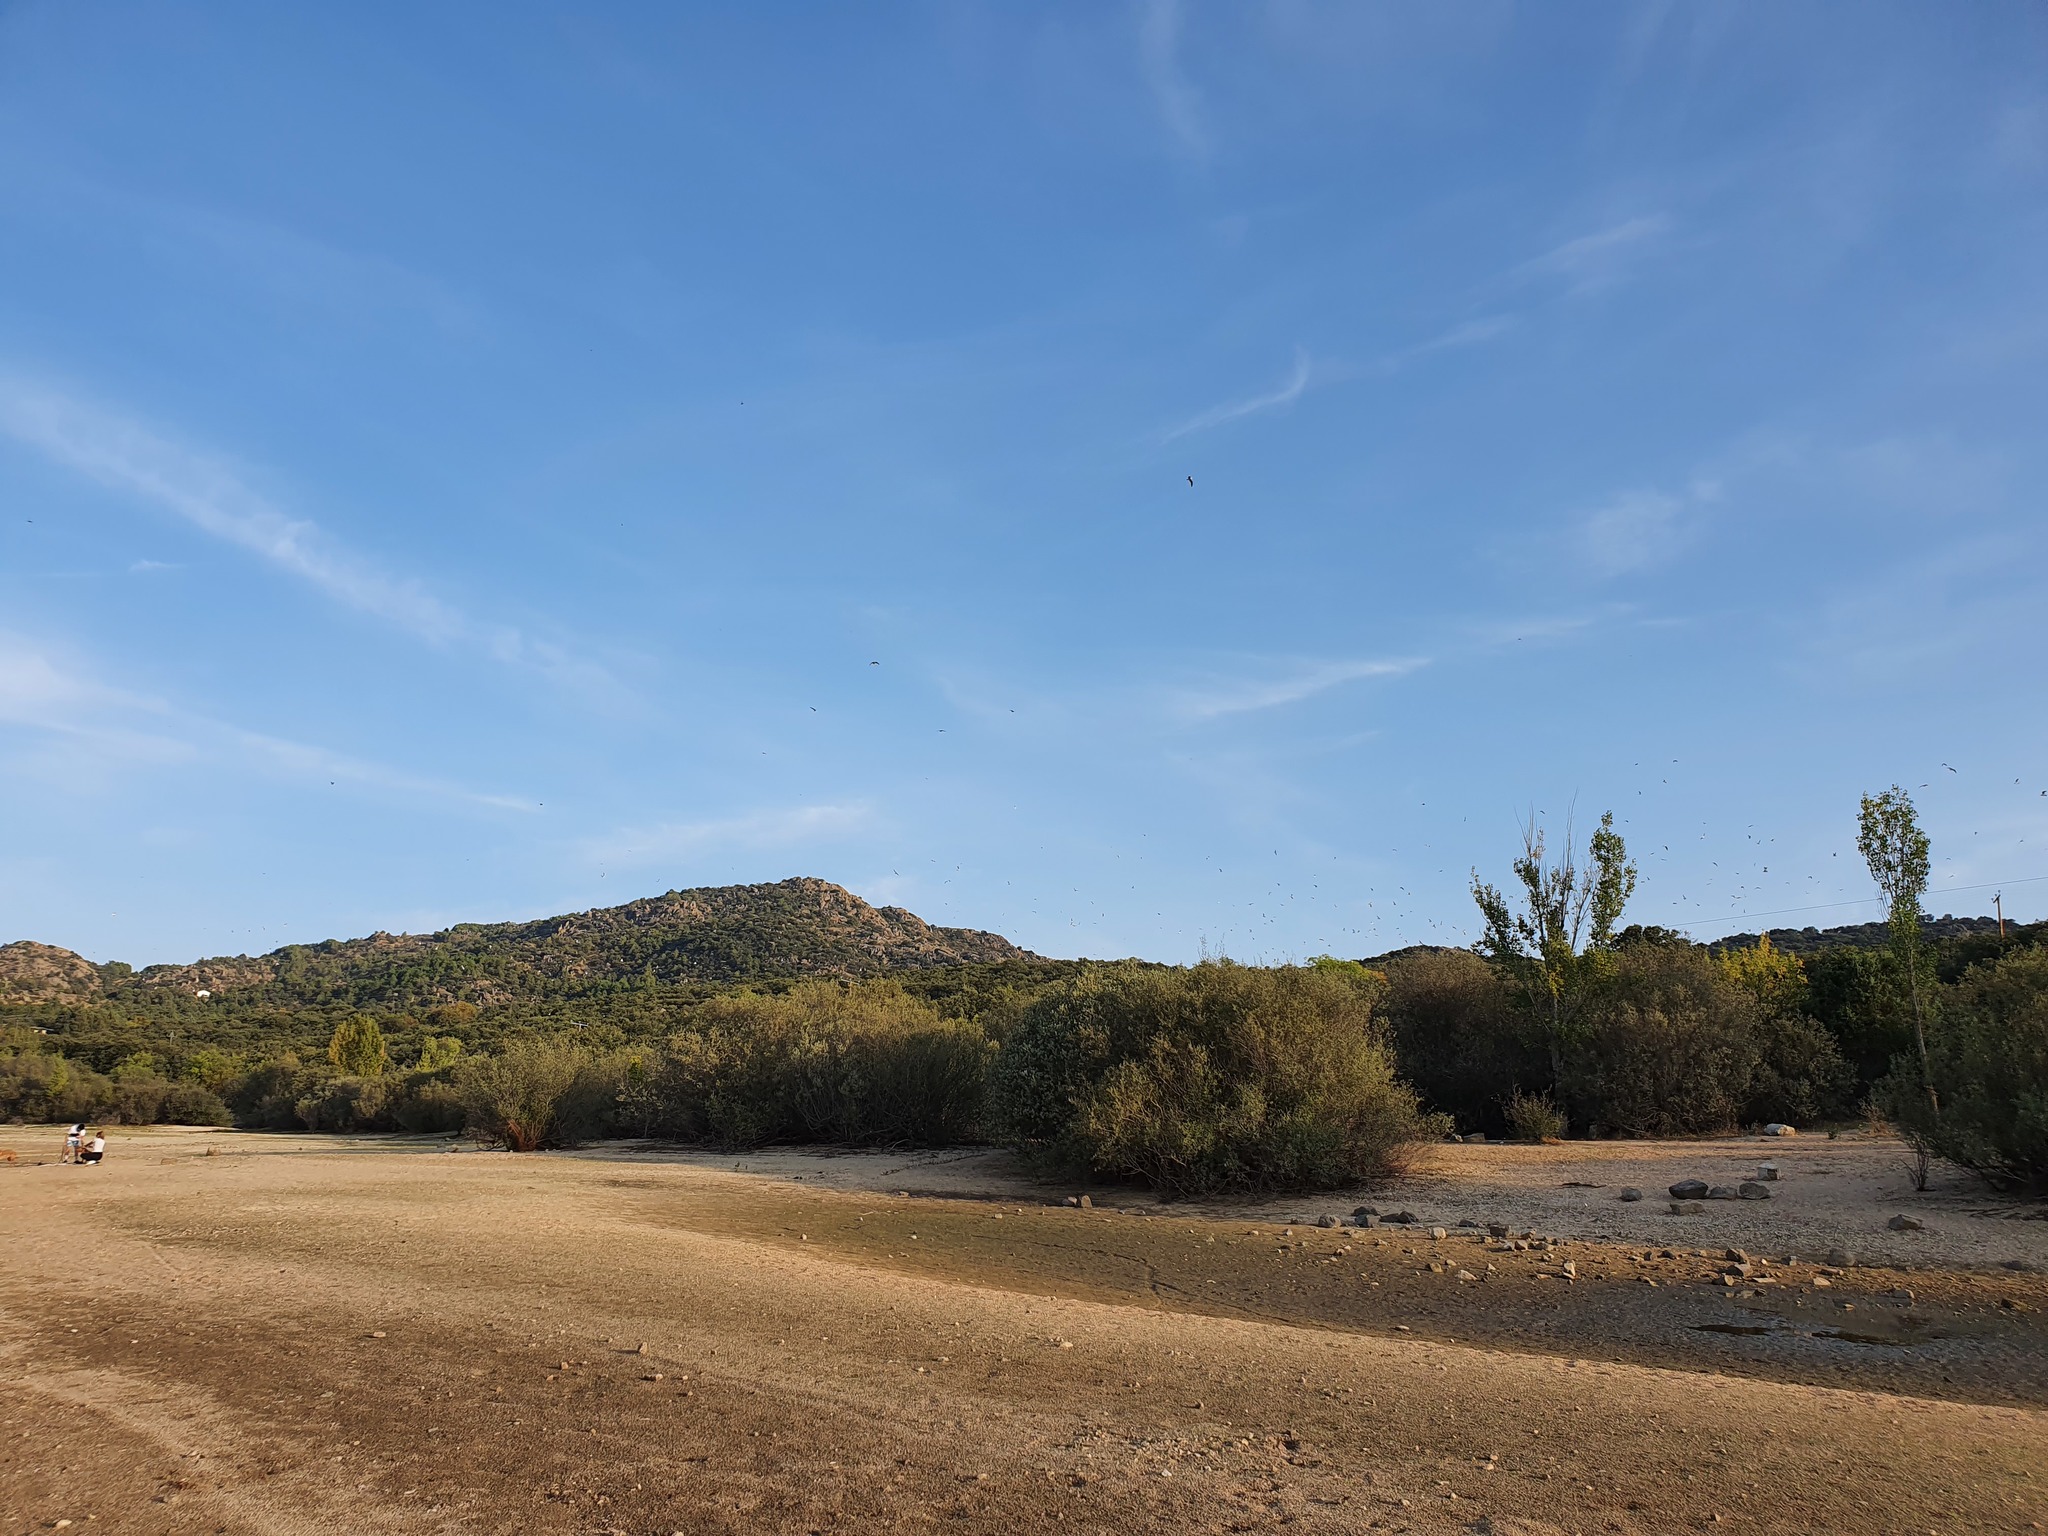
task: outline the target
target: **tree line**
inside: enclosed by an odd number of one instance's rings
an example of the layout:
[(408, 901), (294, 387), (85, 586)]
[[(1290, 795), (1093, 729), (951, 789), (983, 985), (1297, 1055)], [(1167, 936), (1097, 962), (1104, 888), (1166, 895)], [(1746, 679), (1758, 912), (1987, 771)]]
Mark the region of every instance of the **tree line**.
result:
[(2048, 1194), (2048, 924), (1929, 944), (1922, 910), (1930, 854), (1907, 795), (1895, 788), (1863, 801), (1858, 845), (1889, 907), (1890, 947), (1786, 954), (1768, 942), (1717, 951), (1660, 928), (1621, 924), (1637, 878), (1611, 817), (1554, 856), (1532, 823), (1505, 892), (1473, 876), (1484, 937), (1471, 949), (1415, 949), (1368, 963), (1325, 957), (1305, 965), (1002, 964), (872, 979), (695, 989), (657, 1004), (636, 996), (631, 1018), (490, 1018), (459, 1001), (414, 1013), (294, 1013), (285, 1045), (257, 1040), (184, 1038), (89, 1010), (27, 1011), (0, 1035), (0, 1116), (17, 1120), (189, 1121), (274, 1129), (463, 1131), (521, 1151), (619, 1135), (740, 1148), (784, 1141), (877, 1145), (1012, 1144), (1048, 1168), (1142, 1181), (1171, 1194), (1334, 1187), (1386, 1177), (1422, 1143), (1451, 1133), (1512, 1137), (1694, 1135), (1775, 1121), (1810, 1126), (1879, 1115), (1923, 1153), (1974, 1170), (2002, 1188)]

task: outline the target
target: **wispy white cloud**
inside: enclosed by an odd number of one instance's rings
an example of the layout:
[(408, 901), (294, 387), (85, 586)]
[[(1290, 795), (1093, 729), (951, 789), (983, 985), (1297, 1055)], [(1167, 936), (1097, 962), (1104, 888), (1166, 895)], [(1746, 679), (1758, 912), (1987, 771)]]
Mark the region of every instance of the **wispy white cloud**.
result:
[(610, 867), (638, 867), (688, 858), (715, 849), (768, 849), (799, 846), (848, 837), (874, 824), (873, 809), (863, 804), (816, 804), (758, 811), (731, 817), (623, 828), (582, 841), (579, 849), (588, 861)]
[(1683, 516), (1687, 502), (1676, 495), (1652, 489), (1625, 491), (1581, 518), (1578, 529), (1578, 543), (1586, 560), (1598, 574), (1609, 578), (1661, 565), (1679, 551), (1690, 533)]
[(1202, 686), (1172, 690), (1169, 695), (1170, 712), (1184, 720), (1199, 721), (1284, 706), (1354, 681), (1405, 675), (1428, 665), (1427, 657), (1300, 662), (1262, 676), (1216, 679)]
[(1179, 0), (1147, 0), (1139, 25), (1139, 58), (1141, 71), (1161, 119), (1178, 144), (1189, 153), (1200, 155), (1208, 151), (1209, 139), (1200, 115), (1198, 96), (1181, 69), (1177, 54), (1182, 14)]
[(65, 776), (84, 769), (96, 782), (121, 769), (203, 761), (223, 769), (314, 785), (348, 785), (423, 799), (458, 802), (491, 809), (529, 811), (537, 807), (525, 798), (483, 791), (227, 723), (106, 682), (56, 648), (24, 636), (0, 632), (0, 723), (12, 728), (17, 744), (36, 738), (44, 744), (43, 757)]
[(1289, 407), (1305, 393), (1311, 382), (1311, 363), (1306, 353), (1297, 349), (1294, 367), (1286, 381), (1276, 390), (1219, 405), (1199, 413), (1164, 433), (1161, 442), (1168, 442), (1193, 434), (1207, 431), (1240, 419)]
[(1510, 277), (1521, 282), (1547, 277), (1567, 280), (1575, 290), (1589, 290), (1616, 281), (1626, 264), (1672, 228), (1668, 216), (1660, 214), (1635, 217), (1562, 243), (1515, 268)]
[(502, 663), (528, 667), (559, 681), (609, 693), (618, 687), (603, 668), (509, 626), (477, 622), (411, 579), (391, 576), (347, 550), (310, 520), (289, 516), (222, 457), (192, 447), (134, 419), (23, 378), (0, 378), (0, 431), (102, 485), (134, 495), (169, 510), (203, 532), (253, 554), (347, 606), (369, 614), (433, 644), (468, 647)]

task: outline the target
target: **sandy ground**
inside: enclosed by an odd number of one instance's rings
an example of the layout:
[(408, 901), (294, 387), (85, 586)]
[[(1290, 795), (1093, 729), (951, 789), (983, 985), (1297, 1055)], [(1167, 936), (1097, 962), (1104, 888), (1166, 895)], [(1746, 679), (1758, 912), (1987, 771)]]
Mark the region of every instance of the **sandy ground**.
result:
[[(1855, 1135), (1836, 1140), (1814, 1137), (1430, 1146), (1409, 1177), (1372, 1189), (1261, 1201), (1165, 1205), (1138, 1189), (1045, 1183), (1026, 1174), (1008, 1153), (979, 1148), (900, 1154), (778, 1148), (737, 1157), (628, 1144), (601, 1146), (585, 1155), (739, 1171), (826, 1188), (955, 1198), (1053, 1200), (1087, 1191), (1096, 1205), (1157, 1215), (1175, 1213), (1307, 1224), (1326, 1214), (1347, 1218), (1360, 1205), (1415, 1214), (1420, 1226), (1505, 1223), (1559, 1237), (1636, 1244), (1734, 1246), (1819, 1259), (1839, 1247), (1859, 1262), (1897, 1267), (1987, 1267), (2015, 1261), (2048, 1269), (2048, 1205), (1998, 1196), (1973, 1175), (1940, 1165), (1925, 1193), (1911, 1188), (1908, 1151), (1897, 1140)], [(1768, 1201), (1714, 1201), (1692, 1214), (1673, 1215), (1668, 1190), (1683, 1178), (1726, 1186), (1753, 1179), (1767, 1162), (1779, 1169)], [(1902, 1213), (1922, 1222), (1921, 1231), (1891, 1231), (1889, 1220)], [(1643, 1190), (1642, 1202), (1623, 1202), (1622, 1189)]]
[(1705, 1178), (1754, 1147), (1445, 1148), (1393, 1198), (1440, 1222), (1465, 1208), (1570, 1240), (1526, 1250), (1467, 1234), (1293, 1230), (1242, 1209), (1065, 1210), (989, 1159), (803, 1156), (713, 1160), (625, 1151), (524, 1158), (396, 1138), (324, 1139), (168, 1130), (120, 1135), (104, 1168), (0, 1167), (0, 1530), (256, 1533), (1188, 1530), (2006, 1532), (2048, 1524), (2048, 1277), (1998, 1266), (2038, 1251), (2039, 1222), (2009, 1221), (1963, 1189), (1926, 1196), (1927, 1242), (1882, 1263), (1872, 1216), (1902, 1205), (1880, 1147), (1825, 1144), (1777, 1202), (1712, 1218), (1861, 1232), (1872, 1256), (1832, 1275), (1804, 1261), (1728, 1276), (1702, 1221), (1621, 1206), (1607, 1187), (1686, 1161)]

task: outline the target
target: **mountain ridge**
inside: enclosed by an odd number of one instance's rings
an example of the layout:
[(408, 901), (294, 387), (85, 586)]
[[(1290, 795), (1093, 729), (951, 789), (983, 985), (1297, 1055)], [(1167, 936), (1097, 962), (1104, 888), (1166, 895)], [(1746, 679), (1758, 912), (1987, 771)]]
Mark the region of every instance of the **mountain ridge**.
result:
[(467, 1002), (484, 1005), (543, 994), (568, 995), (648, 983), (727, 982), (786, 977), (871, 975), (893, 970), (1040, 958), (989, 931), (931, 925), (901, 906), (876, 907), (830, 881), (798, 877), (774, 883), (675, 890), (615, 906), (518, 922), (457, 924), (430, 934), (384, 934), (283, 947), (260, 956), (220, 956), (135, 970), (118, 962), (97, 966), (66, 949), (26, 940), (0, 946), (0, 1003), (83, 1002), (161, 991), (259, 997), (283, 1003), (319, 1001), (343, 988), (413, 1004)]

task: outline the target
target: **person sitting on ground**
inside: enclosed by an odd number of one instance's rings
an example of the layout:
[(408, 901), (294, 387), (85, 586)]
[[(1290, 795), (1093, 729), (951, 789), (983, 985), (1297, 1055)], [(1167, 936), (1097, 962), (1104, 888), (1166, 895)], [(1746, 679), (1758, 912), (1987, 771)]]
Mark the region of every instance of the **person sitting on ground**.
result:
[(86, 1144), (79, 1159), (86, 1164), (99, 1164), (103, 1158), (106, 1144), (104, 1134), (96, 1131)]
[(63, 1153), (59, 1162), (69, 1164), (78, 1160), (84, 1138), (85, 1125), (81, 1122), (72, 1124), (66, 1134)]

